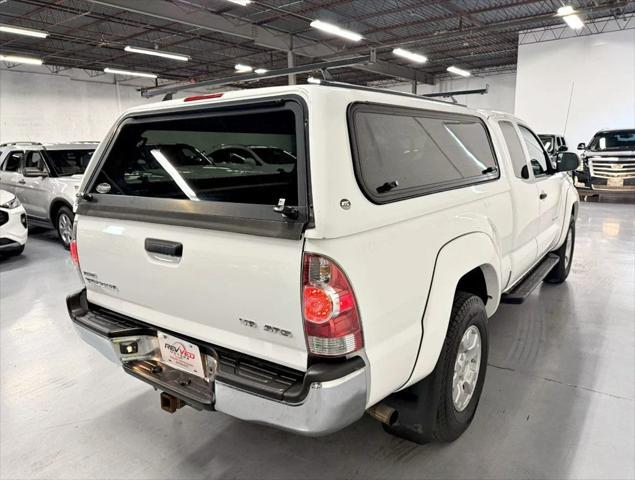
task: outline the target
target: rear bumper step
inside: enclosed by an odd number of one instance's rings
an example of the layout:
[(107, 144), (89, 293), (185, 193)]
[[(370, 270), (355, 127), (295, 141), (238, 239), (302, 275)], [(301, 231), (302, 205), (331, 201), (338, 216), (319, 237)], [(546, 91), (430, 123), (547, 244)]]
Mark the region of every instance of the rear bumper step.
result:
[(524, 303), (523, 302), (531, 293), (544, 279), (559, 261), (559, 257), (554, 254), (548, 254), (539, 264), (535, 266), (533, 270), (526, 275), (511, 291), (501, 296), (501, 303), (516, 304)]
[[(360, 418), (364, 414), (367, 397), (367, 367), (359, 356), (339, 363), (312, 364), (306, 372), (293, 371), (280, 366), (269, 364), (192, 339), (188, 339), (199, 346), (202, 353), (218, 359), (218, 370), (212, 378), (204, 379), (166, 366), (155, 349), (157, 328), (89, 304), (84, 290), (67, 298), (68, 309), (79, 336), (113, 362), (120, 364), (127, 373), (181, 400), (198, 410), (217, 410), (238, 418), (306, 435), (322, 435), (338, 430)], [(119, 344), (136, 341), (140, 348), (133, 354), (123, 354)]]

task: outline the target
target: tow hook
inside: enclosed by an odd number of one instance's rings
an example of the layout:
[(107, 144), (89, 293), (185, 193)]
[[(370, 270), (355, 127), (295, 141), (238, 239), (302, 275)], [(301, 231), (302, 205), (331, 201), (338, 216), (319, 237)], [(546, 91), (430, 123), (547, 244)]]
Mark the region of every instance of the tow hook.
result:
[(180, 399), (176, 397), (165, 392), (162, 392), (160, 396), (161, 409), (169, 413), (174, 413), (178, 409), (182, 408), (186, 403)]
[(387, 405), (379, 403), (367, 409), (367, 413), (373, 418), (389, 426), (394, 425), (397, 421), (399, 416), (398, 411), (391, 407)]

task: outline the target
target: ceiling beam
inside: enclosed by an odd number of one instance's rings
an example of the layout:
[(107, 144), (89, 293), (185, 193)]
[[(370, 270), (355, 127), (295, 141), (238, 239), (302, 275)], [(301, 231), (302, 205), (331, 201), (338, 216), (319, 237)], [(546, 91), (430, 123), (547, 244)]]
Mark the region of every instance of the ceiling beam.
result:
[[(292, 35), (287, 32), (282, 32), (242, 21), (230, 19), (224, 16), (206, 11), (186, 12), (171, 3), (161, 0), (88, 0), (93, 3), (153, 17), (172, 22), (177, 22), (206, 30), (213, 31), (246, 39), (252, 41), (257, 45), (285, 52), (290, 51), (299, 56), (322, 59), (332, 59), (342, 53), (337, 50), (323, 43), (313, 42)], [(353, 67), (362, 70), (411, 81), (431, 82), (430, 78), (414, 69), (384, 62), (362, 65)]]
[(277, 50), (286, 51), (292, 50), (298, 55), (319, 58), (337, 54), (337, 50), (325, 44), (312, 42), (296, 37), (291, 41), (291, 35), (287, 33), (241, 21), (207, 11), (200, 11), (186, 12), (174, 4), (163, 0), (88, 0), (94, 3), (156, 18), (171, 22), (175, 22), (199, 28), (249, 40), (258, 45)]

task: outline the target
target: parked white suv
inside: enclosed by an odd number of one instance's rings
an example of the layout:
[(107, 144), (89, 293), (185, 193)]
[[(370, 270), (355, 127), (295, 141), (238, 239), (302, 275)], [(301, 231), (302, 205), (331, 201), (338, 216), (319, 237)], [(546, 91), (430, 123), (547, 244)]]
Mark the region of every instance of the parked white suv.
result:
[(27, 240), (28, 233), (26, 213), (19, 200), (14, 194), (0, 189), (0, 257), (21, 254), (24, 250)]
[(28, 142), (14, 142), (0, 145), (0, 188), (15, 194), (20, 200), (25, 208), (31, 225), (55, 228), (64, 246), (68, 248), (71, 238), (74, 215), (72, 209), (75, 200), (75, 196), (84, 172), (97, 145), (95, 142), (80, 142), (64, 144), (44, 144)]
[[(171, 412), (185, 404), (304, 434), (317, 435), (339, 430), (369, 412), (391, 432), (418, 441), (456, 439), (472, 422), (488, 365), (488, 321), (501, 301), (519, 303), (543, 280), (563, 282), (571, 269), (578, 196), (566, 171), (577, 167), (577, 155), (562, 152), (555, 166), (537, 136), (525, 123), (508, 114), (476, 111), (461, 106), (409, 95), (327, 82), (323, 85), (288, 86), (209, 95), (142, 106), (123, 114), (95, 154), (81, 186), (71, 253), (85, 283), (85, 289), (67, 298), (69, 312), (80, 336), (132, 375), (162, 391), (162, 407)], [(176, 166), (169, 153), (174, 144), (188, 144), (202, 152), (218, 144), (270, 146), (290, 153), (296, 160), (293, 170), (235, 170), (233, 175), (212, 166)], [(162, 169), (143, 170), (150, 163), (159, 163)]]

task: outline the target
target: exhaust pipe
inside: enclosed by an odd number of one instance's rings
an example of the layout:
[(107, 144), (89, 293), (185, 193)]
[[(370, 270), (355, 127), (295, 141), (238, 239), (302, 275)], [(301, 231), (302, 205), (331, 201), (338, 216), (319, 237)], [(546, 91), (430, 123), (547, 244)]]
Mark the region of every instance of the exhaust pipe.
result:
[(399, 415), (397, 410), (387, 405), (379, 403), (367, 409), (367, 413), (373, 418), (384, 424), (391, 426), (395, 424), (398, 420)]
[(160, 396), (161, 409), (169, 413), (174, 413), (178, 409), (182, 408), (186, 404), (182, 400), (176, 397), (165, 392), (162, 392)]

